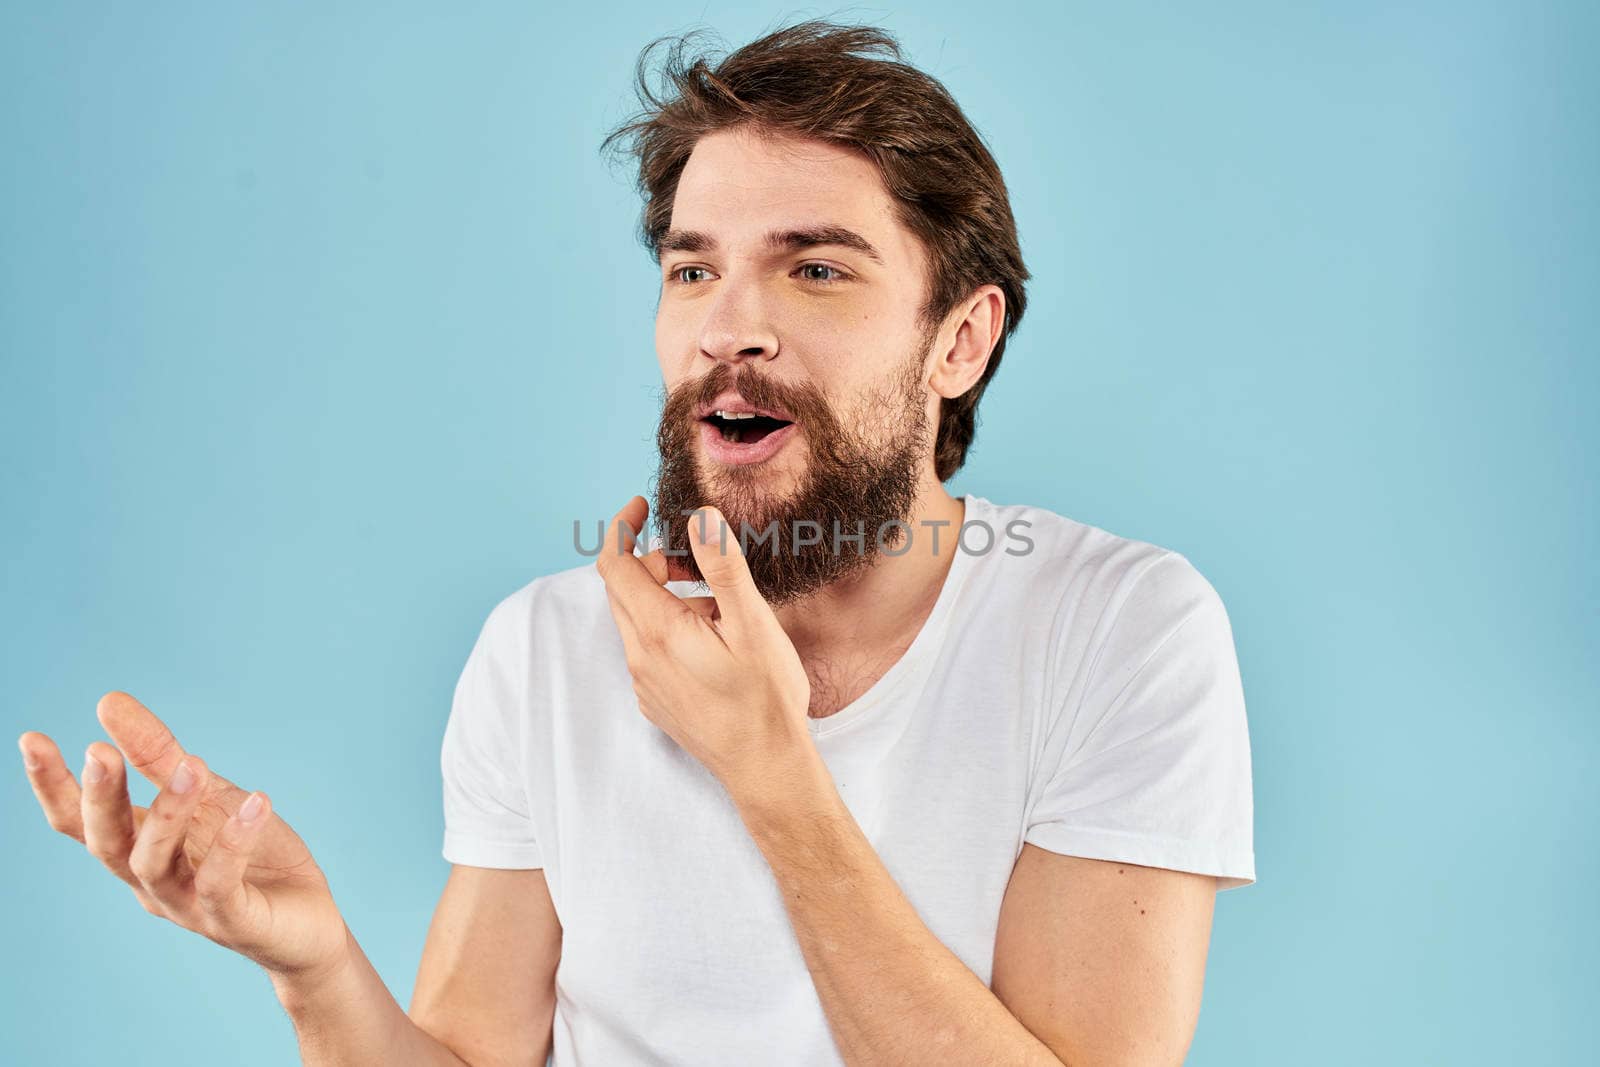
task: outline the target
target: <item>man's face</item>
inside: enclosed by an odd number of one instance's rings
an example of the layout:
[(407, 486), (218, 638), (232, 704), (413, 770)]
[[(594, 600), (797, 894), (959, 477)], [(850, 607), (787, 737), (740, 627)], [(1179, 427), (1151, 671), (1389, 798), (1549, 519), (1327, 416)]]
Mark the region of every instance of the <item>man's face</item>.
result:
[[(908, 518), (925, 476), (932, 478), (931, 445), (937, 398), (925, 385), (925, 358), (934, 337), (917, 320), (925, 294), (924, 253), (916, 238), (899, 223), (875, 166), (859, 153), (814, 140), (767, 139), (741, 129), (710, 134), (698, 141), (680, 179), (660, 260), (662, 287), (656, 322), (656, 346), (668, 395), (658, 433), (661, 457), (655, 513), (669, 548), (686, 548), (684, 509), (716, 504), (738, 534), (744, 522), (760, 533), (776, 527), (777, 538), (748, 550), (752, 576), (767, 599), (777, 604), (804, 594), (871, 562), (883, 524)], [(864, 552), (848, 541), (835, 551), (833, 520), (848, 534), (865, 529)], [(709, 413), (767, 412), (776, 418), (734, 419)], [(890, 547), (899, 540), (891, 525), (881, 543)], [(821, 544), (803, 545), (820, 527)]]

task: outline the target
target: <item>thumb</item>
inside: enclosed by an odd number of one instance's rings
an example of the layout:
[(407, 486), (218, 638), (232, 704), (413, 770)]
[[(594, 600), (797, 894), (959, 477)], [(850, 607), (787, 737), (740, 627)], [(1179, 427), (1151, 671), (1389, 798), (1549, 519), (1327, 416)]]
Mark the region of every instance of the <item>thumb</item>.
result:
[(195, 874), (194, 887), (199, 905), (215, 922), (235, 936), (253, 932), (261, 925), (260, 909), (264, 902), (258, 889), (248, 884), (244, 878), (253, 853), (270, 816), (270, 803), (264, 793), (252, 793), (244, 804), (219, 829)]
[(689, 523), (690, 546), (699, 569), (717, 603), (724, 630), (747, 628), (771, 616), (771, 610), (755, 585), (738, 538), (717, 508), (707, 506), (698, 510)]

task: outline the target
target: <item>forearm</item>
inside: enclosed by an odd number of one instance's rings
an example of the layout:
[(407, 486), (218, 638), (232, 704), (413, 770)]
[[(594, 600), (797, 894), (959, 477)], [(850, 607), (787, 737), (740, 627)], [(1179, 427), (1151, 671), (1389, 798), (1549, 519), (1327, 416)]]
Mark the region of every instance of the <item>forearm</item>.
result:
[(272, 984), (296, 1031), (302, 1063), (310, 1067), (471, 1067), (466, 1062), (415, 1024), (401, 1007), (347, 929), (348, 954), (342, 966), (318, 978), (293, 979), (271, 974)]
[(780, 792), (768, 778), (760, 788), (735, 798), (746, 826), (774, 873), (794, 930), (839, 1050), (847, 1063), (863, 1065), (944, 1063), (1061, 1066), (1061, 1061), (1011, 1014), (993, 992), (927, 928), (881, 861), (839, 795), (820, 757), (811, 749), (791, 762)]

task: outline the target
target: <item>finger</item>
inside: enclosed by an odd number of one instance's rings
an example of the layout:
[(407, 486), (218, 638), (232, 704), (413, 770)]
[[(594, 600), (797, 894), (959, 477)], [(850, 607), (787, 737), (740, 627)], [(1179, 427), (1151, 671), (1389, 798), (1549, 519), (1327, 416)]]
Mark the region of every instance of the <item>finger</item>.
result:
[(723, 628), (721, 610), (715, 598), (710, 596), (683, 597), (680, 602), (697, 617), (703, 620), (720, 636), (726, 638)]
[(656, 548), (639, 559), (653, 580), (658, 584), (664, 585), (669, 579), (669, 570), (667, 558), (661, 549)]
[[(102, 697), (96, 707), (99, 720), (130, 765), (156, 786), (164, 788), (186, 753), (168, 727), (137, 699), (122, 691), (110, 691)], [(203, 784), (218, 802), (231, 809), (243, 801), (246, 792), (221, 775), (207, 770)]]
[(718, 509), (707, 505), (688, 523), (690, 547), (711, 592), (719, 603), (723, 626), (735, 632), (763, 625), (765, 619), (771, 617), (771, 610), (755, 586), (740, 544)]
[(659, 546), (640, 558), (654, 580), (660, 585), (672, 581), (695, 581), (694, 576), (686, 564), (686, 558), (682, 550), (675, 550), (674, 554), (669, 556), (664, 549)]
[(720, 617), (720, 609), (715, 597), (711, 596), (682, 597), (679, 602), (696, 615), (709, 621), (717, 621)]
[(613, 517), (607, 531), (606, 547), (612, 555), (624, 555), (633, 553), (639, 536), (644, 530), (650, 507), (644, 497), (636, 494), (628, 500)]
[(81, 791), (72, 771), (68, 769), (55, 743), (46, 734), (28, 730), (19, 737), (18, 742), (29, 782), (50, 826), (54, 829), (81, 842), (84, 838), (81, 808)]
[(660, 627), (664, 613), (675, 610), (677, 599), (656, 581), (640, 558), (632, 554), (633, 533), (642, 528), (647, 506), (642, 497), (636, 495), (614, 516), (596, 566), (613, 601), (614, 611), (623, 613), (635, 628)]
[(625, 557), (637, 560), (632, 554), (648, 508), (642, 497), (635, 495), (609, 521), (595, 565), (610, 592), (612, 588), (612, 575), (616, 568), (616, 564)]
[(270, 816), (270, 802), (264, 793), (252, 792), (238, 810), (224, 822), (205, 857), (195, 872), (194, 887), (197, 904), (222, 929), (235, 934), (247, 933), (261, 928), (261, 909), (265, 903), (256, 890), (245, 883), (244, 879), (253, 851)]
[(97, 705), (97, 717), (128, 762), (146, 778), (159, 787), (165, 786), (186, 753), (166, 725), (137, 699), (122, 691), (111, 691), (102, 696)]
[(143, 887), (129, 865), (129, 857), (137, 836), (137, 828), (129, 797), (125, 766), (120, 754), (114, 746), (102, 741), (95, 741), (86, 750), (82, 790), (82, 819), (86, 849), (120, 878), (138, 890)]
[(192, 755), (185, 755), (150, 806), (149, 813), (138, 833), (129, 858), (130, 868), (146, 890), (175, 916), (181, 918), (192, 910), (193, 872), (183, 851), (193, 818), (203, 795), (207, 771), (203, 761)]

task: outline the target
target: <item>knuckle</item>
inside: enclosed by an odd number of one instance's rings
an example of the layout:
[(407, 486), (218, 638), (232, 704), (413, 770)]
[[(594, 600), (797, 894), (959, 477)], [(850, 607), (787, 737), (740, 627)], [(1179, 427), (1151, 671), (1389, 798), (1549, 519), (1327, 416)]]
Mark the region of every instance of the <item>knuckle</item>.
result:
[(226, 877), (219, 874), (202, 871), (197, 875), (193, 884), (196, 898), (201, 907), (209, 913), (217, 913), (224, 910), (224, 906), (231, 896), (233, 887)]
[(150, 816), (146, 821), (147, 825), (154, 823), (158, 831), (165, 833), (179, 820), (188, 816), (182, 808), (184, 795), (171, 793), (169, 789), (163, 789), (151, 805)]
[(130, 748), (128, 758), (137, 767), (148, 767), (161, 761), (178, 749), (176, 739), (170, 733), (145, 741)]
[(129, 870), (145, 888), (151, 889), (161, 881), (163, 873), (160, 864), (146, 852), (135, 849), (130, 855), (128, 863)]

